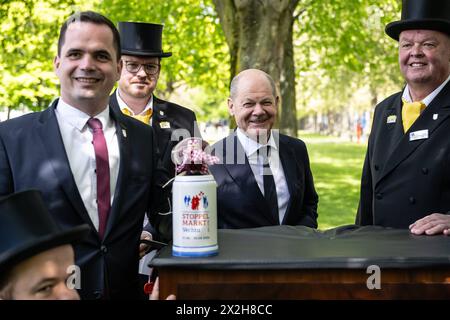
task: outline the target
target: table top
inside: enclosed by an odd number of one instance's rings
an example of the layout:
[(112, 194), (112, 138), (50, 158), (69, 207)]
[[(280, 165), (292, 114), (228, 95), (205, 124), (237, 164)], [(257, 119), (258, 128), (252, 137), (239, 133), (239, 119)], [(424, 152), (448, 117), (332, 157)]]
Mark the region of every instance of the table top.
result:
[(450, 267), (450, 237), (442, 235), (430, 236), (421, 236), (413, 235), (407, 230), (395, 229), (372, 226), (361, 227), (353, 225), (348, 225), (322, 231), (302, 226), (287, 226), (284, 225), (249, 229), (228, 229), (218, 230), (219, 254), (212, 257), (173, 257), (171, 244), (158, 252), (149, 265), (153, 267), (161, 267), (203, 269), (215, 270), (222, 269), (246, 270), (253, 269), (329, 269), (333, 268), (364, 269), (371, 265), (376, 265), (383, 268), (391, 268)]

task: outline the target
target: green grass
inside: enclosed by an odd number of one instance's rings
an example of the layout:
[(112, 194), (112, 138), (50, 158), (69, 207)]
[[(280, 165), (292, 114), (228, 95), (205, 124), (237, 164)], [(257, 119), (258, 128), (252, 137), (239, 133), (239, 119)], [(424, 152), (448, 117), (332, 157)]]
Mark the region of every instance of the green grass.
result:
[(308, 134), (301, 132), (299, 136), (306, 144), (308, 149), (316, 190), (319, 195), (319, 200), (318, 215), (319, 213), (318, 225), (319, 229), (327, 229), (347, 224), (353, 224), (354, 222), (359, 199), (360, 178), (366, 149), (366, 143), (359, 144), (348, 142), (344, 142), (336, 138), (322, 136), (315, 134)]

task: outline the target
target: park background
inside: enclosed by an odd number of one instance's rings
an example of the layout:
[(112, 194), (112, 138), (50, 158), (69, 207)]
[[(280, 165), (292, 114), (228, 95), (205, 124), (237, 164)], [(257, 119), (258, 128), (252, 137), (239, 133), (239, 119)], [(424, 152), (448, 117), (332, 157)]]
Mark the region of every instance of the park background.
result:
[(174, 56), (162, 60), (162, 70), (155, 95), (192, 109), (196, 113), (204, 138), (213, 143), (225, 135), (234, 124), (229, 117), (226, 104), (230, 79), (241, 70), (249, 68), (260, 68), (272, 75), (279, 89), (281, 101), (277, 126), (285, 133), (303, 139), (307, 144), (316, 187), (319, 197), (319, 228), (323, 229), (353, 223), (358, 204), (360, 178), (365, 150), (375, 105), (387, 96), (400, 90), (404, 84), (397, 65), (397, 43), (384, 34), (384, 25), (400, 18), (401, 0), (167, 0), (159, 1), (137, 0), (20, 0), (0, 0), (0, 121), (26, 113), (45, 109), (58, 94), (58, 80), (53, 71), (53, 59), (57, 51), (57, 38), (60, 26), (70, 14), (82, 10), (93, 10), (102, 13), (113, 21), (134, 21), (164, 24), (163, 50), (172, 52)]

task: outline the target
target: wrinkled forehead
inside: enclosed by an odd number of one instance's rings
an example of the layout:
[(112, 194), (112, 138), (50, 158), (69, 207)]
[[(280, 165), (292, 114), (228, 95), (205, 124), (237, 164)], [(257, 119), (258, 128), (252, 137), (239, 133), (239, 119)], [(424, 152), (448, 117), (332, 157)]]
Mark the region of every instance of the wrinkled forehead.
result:
[(274, 98), (271, 85), (267, 78), (259, 75), (254, 77), (244, 77), (240, 79), (237, 94), (242, 98), (250, 96), (267, 97), (265, 96)]

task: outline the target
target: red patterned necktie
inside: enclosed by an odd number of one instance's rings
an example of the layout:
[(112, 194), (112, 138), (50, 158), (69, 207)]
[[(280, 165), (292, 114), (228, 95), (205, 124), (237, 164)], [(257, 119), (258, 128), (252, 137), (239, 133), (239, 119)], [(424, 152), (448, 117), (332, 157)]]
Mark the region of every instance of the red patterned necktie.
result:
[(106, 227), (108, 217), (111, 206), (110, 203), (110, 176), (108, 152), (106, 142), (102, 128), (102, 124), (101, 121), (95, 118), (90, 118), (87, 123), (93, 132), (93, 140), (96, 162), (97, 188), (97, 200), (99, 220), (99, 227), (98, 231), (101, 239), (103, 239)]

